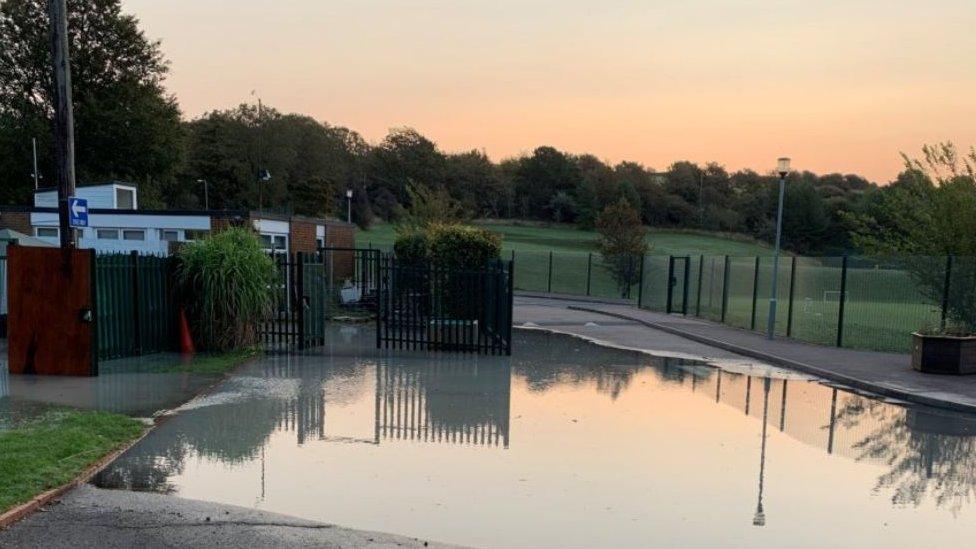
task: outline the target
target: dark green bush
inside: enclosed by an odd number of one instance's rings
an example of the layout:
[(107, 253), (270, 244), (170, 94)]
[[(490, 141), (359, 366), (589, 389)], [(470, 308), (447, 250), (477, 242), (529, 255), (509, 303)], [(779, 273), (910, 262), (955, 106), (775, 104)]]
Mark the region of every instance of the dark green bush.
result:
[(263, 251), (255, 234), (243, 228), (232, 228), (185, 245), (178, 253), (178, 283), (195, 339), (201, 348), (221, 351), (251, 347), (257, 343), (258, 324), (274, 311), (278, 282), (278, 272), (271, 258)]
[(394, 246), (394, 252), (398, 260), (407, 265), (425, 265), (428, 261), (427, 235), (424, 228), (417, 226), (401, 226), (396, 228), (396, 236)]
[(488, 262), (499, 258), (502, 244), (501, 238), (498, 234), (476, 227), (457, 224), (435, 224), (428, 227), (426, 231), (428, 254), (432, 263), (439, 266), (454, 268), (475, 270), (483, 268)]

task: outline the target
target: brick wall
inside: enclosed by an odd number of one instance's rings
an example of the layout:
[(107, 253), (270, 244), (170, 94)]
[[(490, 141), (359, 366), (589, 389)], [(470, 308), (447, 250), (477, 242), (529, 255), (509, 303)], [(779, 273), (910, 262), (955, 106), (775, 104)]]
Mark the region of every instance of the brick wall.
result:
[(316, 224), (309, 221), (296, 218), (292, 218), (290, 222), (290, 253), (300, 252), (313, 253), (317, 250), (316, 241)]
[(7, 228), (29, 236), (33, 236), (33, 232), (30, 221), (30, 213), (26, 212), (0, 212), (0, 229)]
[[(355, 236), (356, 226), (354, 225), (327, 223), (325, 230), (326, 236), (325, 241), (327, 247), (351, 248), (355, 248)], [(350, 278), (354, 275), (354, 252), (350, 251), (337, 251), (332, 253), (333, 271), (333, 275), (339, 279)]]

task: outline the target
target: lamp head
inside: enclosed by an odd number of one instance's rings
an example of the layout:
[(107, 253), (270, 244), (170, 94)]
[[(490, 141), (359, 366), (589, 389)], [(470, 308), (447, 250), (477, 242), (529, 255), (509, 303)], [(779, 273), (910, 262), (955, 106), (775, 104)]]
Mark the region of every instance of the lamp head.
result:
[(778, 159), (777, 166), (777, 171), (781, 177), (785, 177), (790, 171), (791, 158), (786, 157), (782, 157)]
[(350, 199), (353, 197), (353, 190), (351, 189), (347, 189), (346, 192), (346, 197)]

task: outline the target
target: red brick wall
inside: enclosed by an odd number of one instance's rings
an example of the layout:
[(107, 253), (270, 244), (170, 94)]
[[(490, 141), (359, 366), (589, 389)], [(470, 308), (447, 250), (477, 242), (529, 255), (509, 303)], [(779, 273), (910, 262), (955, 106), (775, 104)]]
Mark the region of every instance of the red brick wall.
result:
[[(327, 247), (355, 248), (355, 235), (356, 225), (334, 224), (326, 224), (325, 230), (326, 234), (325, 242)], [(333, 269), (334, 276), (338, 278), (348, 278), (353, 276), (354, 272), (354, 252), (350, 251), (337, 251), (332, 253)]]
[(313, 253), (317, 250), (316, 241), (316, 224), (312, 222), (295, 218), (292, 218), (290, 225), (290, 253), (302, 252)]
[(7, 228), (19, 232), (28, 236), (33, 236), (33, 232), (30, 221), (30, 213), (26, 212), (0, 212), (0, 229)]

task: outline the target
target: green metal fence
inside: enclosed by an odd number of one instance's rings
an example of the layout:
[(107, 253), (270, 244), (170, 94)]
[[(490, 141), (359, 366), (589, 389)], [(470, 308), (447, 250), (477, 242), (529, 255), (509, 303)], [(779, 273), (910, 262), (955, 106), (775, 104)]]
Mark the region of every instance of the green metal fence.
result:
[(99, 254), (95, 259), (96, 321), (98, 355), (100, 359), (116, 358), (163, 351), (173, 350), (175, 343), (176, 310), (173, 286), (173, 258), (142, 255), (134, 252), (129, 254)]
[[(782, 336), (816, 344), (882, 351), (908, 352), (911, 332), (921, 329), (963, 323), (973, 324), (976, 317), (976, 257), (917, 256), (881, 259), (866, 257), (802, 257), (784, 256), (779, 263), (775, 332)], [(766, 331), (769, 310), (773, 264), (773, 257), (709, 255), (679, 256), (648, 255), (643, 259), (639, 287), (629, 292), (618, 287), (599, 254), (544, 252), (511, 252), (515, 263), (515, 286), (517, 290), (623, 299), (648, 310), (699, 317), (747, 330)]]

